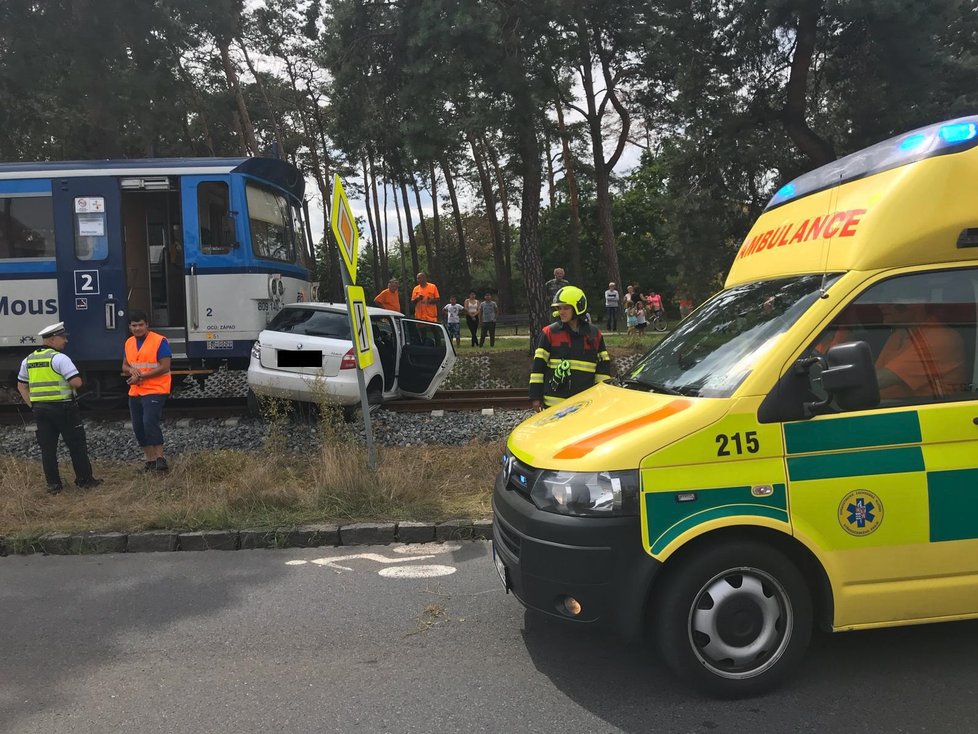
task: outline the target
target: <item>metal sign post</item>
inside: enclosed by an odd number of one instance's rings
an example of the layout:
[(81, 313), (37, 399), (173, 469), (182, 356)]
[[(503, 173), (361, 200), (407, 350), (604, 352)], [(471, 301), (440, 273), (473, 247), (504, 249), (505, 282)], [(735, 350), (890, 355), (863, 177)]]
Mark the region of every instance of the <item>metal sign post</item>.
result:
[(340, 178), (334, 174), (330, 221), (332, 230), (339, 245), (342, 277), (350, 319), (357, 364), (356, 368), (370, 469), (375, 471), (377, 464), (376, 450), (373, 439), (368, 400), (363, 369), (373, 363), (372, 342), (372, 332), (362, 287), (355, 286), (357, 270), (359, 233)]

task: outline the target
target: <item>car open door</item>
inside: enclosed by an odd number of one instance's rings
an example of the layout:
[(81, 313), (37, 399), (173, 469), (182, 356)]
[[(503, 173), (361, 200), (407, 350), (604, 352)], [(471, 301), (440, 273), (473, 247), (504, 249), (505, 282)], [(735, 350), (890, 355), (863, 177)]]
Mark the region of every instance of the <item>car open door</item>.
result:
[(410, 397), (431, 398), (448, 373), (456, 358), (455, 352), (444, 326), (439, 323), (401, 318), (400, 325), (402, 342), (398, 373), (398, 390), (403, 396)]

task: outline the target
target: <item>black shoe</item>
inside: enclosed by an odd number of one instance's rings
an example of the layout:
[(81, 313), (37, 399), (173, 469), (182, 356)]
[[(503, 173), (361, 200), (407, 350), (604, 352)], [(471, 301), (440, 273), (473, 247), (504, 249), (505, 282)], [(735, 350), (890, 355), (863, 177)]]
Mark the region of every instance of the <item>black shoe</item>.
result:
[(152, 469), (158, 472), (165, 473), (169, 472), (169, 467), (167, 462), (165, 458), (161, 457), (156, 459), (153, 465)]
[(143, 473), (147, 473), (154, 470), (155, 466), (155, 460), (147, 460), (139, 470), (139, 471)]
[(103, 484), (103, 480), (94, 478), (90, 478), (86, 480), (76, 480), (75, 483), (76, 486), (81, 489), (93, 489), (98, 487)]
[(52, 495), (57, 495), (63, 491), (63, 486), (60, 482), (56, 484), (48, 484), (46, 490), (47, 494)]

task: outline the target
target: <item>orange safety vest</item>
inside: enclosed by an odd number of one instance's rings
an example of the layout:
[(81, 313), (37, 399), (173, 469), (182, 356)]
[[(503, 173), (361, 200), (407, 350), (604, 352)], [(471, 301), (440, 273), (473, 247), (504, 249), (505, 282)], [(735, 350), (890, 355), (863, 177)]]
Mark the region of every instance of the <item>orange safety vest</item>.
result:
[[(125, 343), (125, 357), (130, 366), (136, 367), (142, 374), (148, 372), (158, 367), (157, 355), (158, 349), (163, 340), (164, 336), (148, 330), (141, 347), (137, 349), (135, 336), (130, 336)], [(141, 383), (131, 384), (128, 395), (133, 396), (156, 394), (169, 394), (171, 387), (171, 375), (167, 373), (162, 375), (146, 378)]]

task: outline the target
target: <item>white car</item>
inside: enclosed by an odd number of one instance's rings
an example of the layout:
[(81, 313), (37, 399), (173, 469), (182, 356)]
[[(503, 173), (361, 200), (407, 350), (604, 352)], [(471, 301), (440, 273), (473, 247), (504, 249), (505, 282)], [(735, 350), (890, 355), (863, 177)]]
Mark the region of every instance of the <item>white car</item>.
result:
[[(276, 397), (305, 402), (319, 402), (326, 399), (344, 407), (348, 414), (354, 413), (360, 399), (350, 318), (346, 305), (341, 303), (302, 302), (285, 305), (261, 333), (253, 348), (247, 377), (251, 395)], [(373, 363), (363, 371), (369, 402), (374, 405), (401, 397), (431, 398), (447, 375), (456, 358), (455, 352), (444, 326), (438, 323), (408, 319), (401, 313), (381, 308), (367, 307), (373, 338)]]

